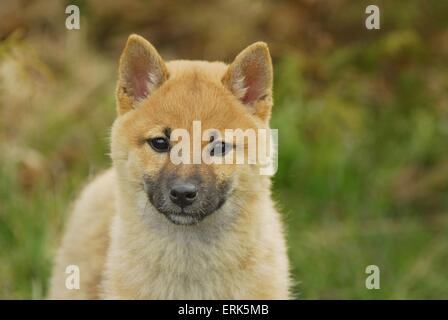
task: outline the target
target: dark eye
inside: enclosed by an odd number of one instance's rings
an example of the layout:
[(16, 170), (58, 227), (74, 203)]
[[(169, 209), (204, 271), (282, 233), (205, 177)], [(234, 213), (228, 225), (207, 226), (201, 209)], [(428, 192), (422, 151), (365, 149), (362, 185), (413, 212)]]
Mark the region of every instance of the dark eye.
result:
[(163, 137), (157, 137), (148, 140), (149, 145), (157, 152), (163, 153), (164, 152), (168, 152), (170, 148), (170, 144), (167, 138)]
[(217, 141), (212, 144), (210, 152), (210, 156), (223, 156), (229, 152), (232, 148), (232, 145), (223, 141)]

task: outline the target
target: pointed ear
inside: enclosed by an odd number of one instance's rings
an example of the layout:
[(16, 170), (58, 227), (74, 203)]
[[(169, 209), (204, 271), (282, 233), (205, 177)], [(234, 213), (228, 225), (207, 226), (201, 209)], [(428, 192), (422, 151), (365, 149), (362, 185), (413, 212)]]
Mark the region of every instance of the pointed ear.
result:
[(123, 114), (131, 109), (136, 107), (138, 103), (146, 98), (168, 78), (168, 72), (165, 63), (156, 50), (149, 42), (142, 37), (137, 35), (130, 35), (120, 59), (117, 89), (117, 106), (119, 114)]
[(265, 120), (269, 119), (270, 113), (270, 109), (272, 105), (272, 90), (273, 78), (272, 63), (268, 47), (265, 42), (256, 42), (245, 49), (236, 57), (223, 78), (223, 83), (244, 105), (248, 107), (249, 111)]

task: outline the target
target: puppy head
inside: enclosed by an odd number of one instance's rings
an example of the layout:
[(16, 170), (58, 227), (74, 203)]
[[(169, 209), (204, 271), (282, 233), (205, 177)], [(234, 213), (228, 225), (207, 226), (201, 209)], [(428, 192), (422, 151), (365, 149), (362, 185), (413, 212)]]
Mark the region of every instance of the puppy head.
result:
[[(140, 36), (131, 35), (120, 59), (117, 89), (117, 118), (112, 129), (112, 149), (111, 154), (118, 176), (120, 190), (135, 202), (144, 200), (143, 209), (151, 206), (175, 224), (196, 224), (211, 214), (225, 214), (256, 197), (257, 191), (262, 189), (266, 179), (259, 175), (259, 163), (255, 160), (249, 161), (251, 155), (256, 154), (259, 147), (257, 132), (261, 129), (267, 130), (272, 104), (272, 64), (267, 46), (263, 43), (256, 43), (243, 50), (229, 66), (219, 62), (177, 61), (165, 63), (152, 45)], [(229, 135), (229, 131), (250, 133), (242, 139)], [(243, 162), (237, 161), (238, 155), (243, 155)], [(224, 206), (228, 206), (229, 210), (219, 210)]]

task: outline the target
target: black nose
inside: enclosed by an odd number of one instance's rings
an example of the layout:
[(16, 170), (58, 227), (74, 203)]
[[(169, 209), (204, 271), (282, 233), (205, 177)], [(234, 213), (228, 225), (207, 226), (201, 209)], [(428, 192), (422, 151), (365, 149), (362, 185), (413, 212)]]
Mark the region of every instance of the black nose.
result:
[(196, 186), (190, 183), (176, 183), (171, 187), (170, 192), (170, 198), (172, 202), (180, 206), (180, 207), (184, 207), (193, 203), (197, 197), (197, 190)]

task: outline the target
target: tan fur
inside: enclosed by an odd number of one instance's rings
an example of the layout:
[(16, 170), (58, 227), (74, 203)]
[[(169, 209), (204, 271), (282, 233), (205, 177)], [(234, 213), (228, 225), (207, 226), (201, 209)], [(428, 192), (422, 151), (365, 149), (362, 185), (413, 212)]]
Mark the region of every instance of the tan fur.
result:
[[(287, 255), (280, 216), (271, 201), (269, 177), (259, 175), (257, 165), (199, 165), (199, 171), (204, 173), (212, 169), (218, 180), (233, 179), (232, 192), (223, 206), (196, 225), (174, 225), (150, 205), (143, 190), (141, 179), (143, 173), (154, 174), (163, 169), (186, 171), (190, 169), (186, 164), (178, 168), (170, 165), (166, 155), (152, 152), (144, 140), (161, 133), (164, 127), (191, 129), (192, 120), (202, 120), (202, 130), (209, 128), (221, 130), (228, 128), (267, 128), (271, 104), (272, 71), (266, 44), (258, 43), (245, 50), (256, 64), (269, 63), (263, 70), (267, 85), (265, 96), (247, 105), (241, 103), (240, 96), (232, 90), (232, 69), (238, 69), (243, 58), (239, 56), (230, 68), (222, 62), (186, 61), (173, 61), (165, 64), (151, 45), (139, 36), (131, 36), (121, 59), (117, 96), (118, 116), (112, 128), (111, 151), (113, 167), (90, 183), (75, 204), (54, 268), (49, 298), (69, 299), (288, 299), (290, 284)], [(138, 44), (147, 48), (150, 55), (162, 64), (159, 68), (161, 82), (149, 90), (150, 98), (139, 101), (134, 100), (129, 95), (123, 75), (128, 71), (123, 64)], [(66, 265), (80, 266), (81, 290), (65, 289)], [(254, 50), (260, 50), (262, 56), (253, 54)]]

